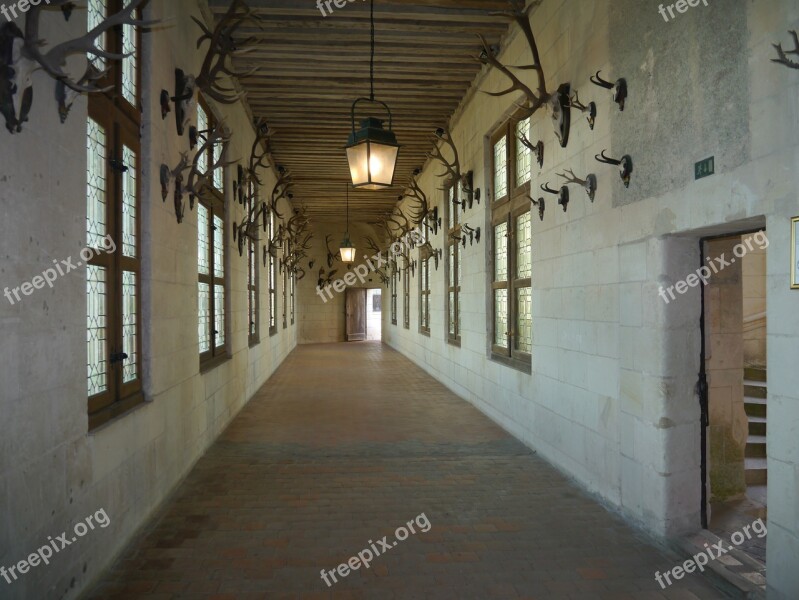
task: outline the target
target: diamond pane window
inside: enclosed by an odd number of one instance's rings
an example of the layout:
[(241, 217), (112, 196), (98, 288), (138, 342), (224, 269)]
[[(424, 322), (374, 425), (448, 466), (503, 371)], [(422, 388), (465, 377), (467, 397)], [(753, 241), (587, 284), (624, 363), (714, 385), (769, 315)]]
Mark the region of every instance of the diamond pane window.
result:
[(507, 174), (507, 136), (503, 136), (494, 146), (494, 200), (498, 200), (505, 197), (508, 193)]
[(224, 346), (225, 340), (225, 290), (224, 285), (216, 285), (215, 288), (214, 304), (215, 316), (215, 322), (214, 324), (215, 332), (216, 348)]
[(211, 307), (210, 286), (206, 283), (198, 283), (198, 290), (199, 335), (200, 351), (201, 354), (211, 350)]
[(106, 342), (107, 338), (107, 308), (106, 269), (92, 265), (88, 265), (87, 272), (87, 294), (88, 308), (87, 312), (88, 372), (88, 395), (92, 396), (107, 391), (107, 362), (106, 358), (107, 350)]
[(124, 270), (122, 283), (123, 301), (123, 318), (122, 322), (123, 330), (123, 352), (128, 355), (123, 364), (123, 382), (128, 383), (138, 378), (137, 333), (137, 278), (136, 273)]
[(530, 287), (516, 289), (517, 295), (516, 301), (517, 305), (516, 315), (517, 315), (515, 343), (517, 350), (526, 353), (531, 353), (532, 343), (532, 321), (531, 290)]
[(198, 204), (198, 270), (201, 275), (210, 275), (209, 249), (210, 244), (209, 235), (209, 210), (202, 204)]
[(508, 297), (508, 293), (507, 289), (497, 289), (494, 293), (495, 335), (494, 343), (498, 346), (505, 348), (507, 347), (507, 341), (508, 323), (507, 316), (508, 312), (507, 308)]
[(122, 61), (122, 93), (125, 100), (135, 106), (137, 99), (137, 81), (138, 65), (137, 42), (137, 34), (135, 28), (131, 25), (125, 24), (122, 29), (122, 34), (123, 54), (127, 56)]
[(449, 296), (450, 308), (449, 330), (449, 334), (455, 335), (456, 331), (456, 327), (455, 326), (457, 318), (455, 307), (455, 293), (450, 291)]
[(89, 117), (88, 122), (87, 155), (87, 244), (88, 248), (100, 248), (103, 244), (103, 239), (106, 234), (106, 212), (107, 204), (106, 159), (107, 153), (105, 129), (94, 120)]
[[(197, 129), (199, 134), (203, 139), (208, 135), (209, 123), (208, 115), (200, 102), (197, 105)], [(209, 166), (209, 158), (207, 154), (202, 154), (198, 159), (198, 171), (201, 173), (206, 173)]]
[[(101, 24), (107, 15), (107, 0), (88, 0), (87, 9), (87, 14), (88, 22), (87, 31), (90, 31), (97, 26)], [(101, 71), (106, 68), (106, 60), (103, 58), (90, 53), (86, 56), (96, 68)], [(94, 45), (99, 49), (104, 50), (108, 50), (108, 43), (107, 34), (103, 32)]]
[(213, 249), (214, 269), (214, 276), (218, 278), (224, 278), (224, 224), (221, 218), (215, 215), (214, 218), (213, 235), (214, 251)]
[(516, 253), (517, 279), (530, 278), (532, 273), (531, 266), (531, 214), (529, 211), (517, 217), (516, 234)]
[(508, 224), (504, 222), (495, 227), (495, 281), (506, 281), (508, 277), (508, 240), (507, 236), (508, 228)]
[(127, 171), (122, 174), (122, 207), (123, 211), (122, 226), (123, 255), (127, 257), (137, 257), (137, 251), (137, 181), (138, 166), (135, 153), (128, 146), (123, 146), (123, 164), (127, 167)]
[[(213, 179), (214, 187), (220, 192), (224, 191), (224, 176), (223, 167), (220, 166), (215, 169), (213, 175)], [(218, 164), (222, 156), (223, 148), (223, 144), (219, 143), (213, 146), (213, 163)]]
[(516, 167), (515, 172), (516, 186), (519, 186), (530, 181), (531, 177), (532, 151), (519, 141), (523, 137), (530, 139), (531, 121), (529, 117), (516, 123)]

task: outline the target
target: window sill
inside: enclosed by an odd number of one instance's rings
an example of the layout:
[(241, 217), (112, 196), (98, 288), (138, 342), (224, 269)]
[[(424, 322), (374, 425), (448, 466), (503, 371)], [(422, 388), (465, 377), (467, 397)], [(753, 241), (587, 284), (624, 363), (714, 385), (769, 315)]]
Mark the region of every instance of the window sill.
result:
[(276, 326), (275, 328), (271, 328), (269, 331), (269, 336), (272, 337), (278, 334), (278, 329)]
[(260, 338), (255, 338), (257, 339), (251, 339), (249, 342), (249, 348), (253, 348), (259, 345), (260, 343)]
[(431, 337), (431, 334), (429, 329), (425, 330), (420, 328), (419, 333), (427, 337)]
[(461, 347), (461, 338), (453, 339), (450, 338), (447, 340), (449, 345), (459, 348)]
[(525, 361), (495, 354), (496, 353), (491, 353), (490, 357), (490, 361), (498, 363), (529, 375), (533, 374), (532, 373), (531, 361)]
[(211, 371), (230, 360), (231, 357), (226, 353), (205, 361), (201, 362), (200, 367), (200, 374), (202, 375), (207, 373)]
[(99, 412), (89, 416), (88, 427), (88, 434), (93, 435), (99, 433), (116, 422), (121, 420), (134, 412), (149, 403), (145, 399), (143, 392), (139, 392), (128, 398), (115, 403)]

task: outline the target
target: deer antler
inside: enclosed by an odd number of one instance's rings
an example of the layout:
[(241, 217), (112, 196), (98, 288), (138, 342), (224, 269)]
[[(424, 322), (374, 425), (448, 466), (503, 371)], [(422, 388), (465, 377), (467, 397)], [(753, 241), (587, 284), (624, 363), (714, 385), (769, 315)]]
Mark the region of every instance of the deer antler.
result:
[(597, 187), (597, 177), (593, 174), (589, 174), (584, 180), (577, 178), (574, 174), (573, 170), (569, 169), (566, 173), (556, 174), (561, 178), (565, 179), (567, 184), (571, 183), (579, 185), (585, 189), (591, 201), (593, 202)]
[(275, 184), (272, 192), (270, 205), (273, 212), (280, 219), (284, 218), (277, 208), (278, 202), (283, 198), (287, 198), (291, 199), (292, 196), (289, 191), (292, 177), (290, 173), (282, 166), (278, 166), (278, 178)]
[[(108, 70), (93, 73), (88, 69), (81, 81), (75, 81), (63, 70), (68, 57), (76, 54), (89, 55), (110, 60), (122, 60), (129, 55), (111, 53), (96, 46), (96, 41), (109, 30), (126, 25), (137, 27), (150, 27), (158, 21), (145, 21), (136, 19), (133, 14), (146, 0), (131, 0), (129, 4), (121, 10), (105, 19), (81, 37), (63, 42), (54, 46), (44, 54), (41, 50), (44, 43), (39, 36), (39, 18), (44, 5), (31, 5), (26, 16), (23, 52), (27, 57), (34, 61), (50, 76), (76, 92), (104, 92), (109, 88), (98, 88), (96, 84)], [(69, 0), (51, 0), (47, 4), (51, 6), (65, 6)]]
[[(439, 161), (444, 167), (445, 171), (437, 176), (445, 178), (450, 182), (454, 183), (460, 183), (462, 177), (458, 151), (451, 136), (450, 132), (442, 128), (438, 128), (434, 134), (433, 143), (433, 149), (428, 153), (428, 157)], [(439, 139), (442, 143), (442, 145), (448, 147), (453, 155), (452, 161), (447, 160), (444, 156), (441, 148), (438, 144)]]
[(782, 64), (793, 69), (799, 69), (799, 62), (792, 61), (787, 56), (788, 54), (795, 55), (799, 55), (799, 36), (795, 30), (789, 32), (793, 39), (794, 46), (794, 50), (787, 51), (783, 49), (781, 44), (772, 44), (777, 51), (779, 57), (771, 59), (772, 62)]
[(195, 79), (196, 84), (206, 95), (223, 104), (232, 104), (240, 100), (244, 93), (221, 85), (220, 78), (224, 75), (238, 78), (249, 77), (257, 71), (258, 66), (244, 71), (238, 71), (228, 65), (229, 60), (252, 51), (254, 47), (246, 47), (254, 40), (251, 38), (240, 43), (236, 42), (233, 36), (236, 31), (245, 21), (254, 18), (250, 9), (242, 0), (233, 0), (227, 12), (220, 19), (211, 32), (198, 18), (191, 17), (204, 33), (197, 41), (198, 48), (208, 39), (210, 44), (199, 73)]
[[(500, 92), (485, 92), (495, 97), (503, 96), (518, 91), (524, 94), (528, 103), (526, 116), (530, 116), (550, 100), (551, 94), (547, 92), (545, 74), (541, 63), (539, 51), (531, 25), (529, 15), (531, 9), (540, 5), (541, 0), (536, 0), (525, 8), (526, 0), (510, 0), (512, 10), (494, 13), (514, 20), (522, 30), (526, 38), (532, 54), (533, 64), (515, 67), (503, 65), (493, 54), (492, 50), (482, 35), (479, 36), (484, 49), (483, 53), (478, 57), (478, 61), (484, 64), (489, 64), (503, 73), (511, 82), (511, 86)], [(519, 79), (510, 69), (535, 70), (538, 80), (537, 93)]]
[[(184, 191), (188, 193), (190, 198), (190, 209), (193, 209), (193, 204), (195, 197), (200, 197), (209, 189), (213, 188), (213, 176), (216, 169), (233, 164), (232, 162), (224, 162), (224, 156), (231, 136), (224, 131), (224, 122), (220, 122), (211, 131), (207, 133), (206, 138), (193, 159), (191, 168)], [(207, 155), (209, 150), (218, 144), (222, 144), (222, 149), (217, 158), (213, 159), (211, 164), (202, 172), (199, 167), (200, 160)]]

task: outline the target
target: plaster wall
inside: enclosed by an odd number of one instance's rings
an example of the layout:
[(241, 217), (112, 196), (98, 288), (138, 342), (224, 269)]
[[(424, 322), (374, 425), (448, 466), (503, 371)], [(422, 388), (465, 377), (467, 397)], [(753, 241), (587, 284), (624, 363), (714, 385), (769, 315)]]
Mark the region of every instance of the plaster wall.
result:
[[(194, 49), (199, 30), (189, 19), (202, 16), (195, 1), (151, 2), (148, 18), (174, 18), (166, 34), (145, 35), (143, 84), (142, 193), (141, 197), (144, 388), (148, 403), (88, 434), (86, 390), (86, 270), (78, 269), (15, 305), (0, 300), (0, 526), (0, 565), (13, 565), (87, 516), (103, 508), (112, 522), (106, 529), (96, 529), (55, 556), (49, 567), (39, 566), (10, 585), (0, 580), (0, 597), (11, 600), (35, 598), (75, 598), (105, 568), (296, 344), (296, 328), (290, 326), (271, 338), (266, 327), (266, 271), (261, 269), (261, 343), (250, 349), (247, 336), (247, 260), (239, 256), (227, 226), (226, 261), (228, 277), (229, 361), (206, 373), (200, 374), (197, 317), (197, 212), (187, 210), (183, 224), (177, 224), (171, 197), (162, 203), (158, 174), (160, 163), (176, 164), (189, 139), (175, 134), (174, 112), (162, 122), (159, 105), (160, 90), (174, 88), (174, 68), (197, 72), (204, 54)], [(0, 286), (16, 286), (42, 272), (54, 260), (77, 256), (86, 240), (86, 98), (78, 99), (65, 125), (59, 124), (51, 79), (39, 72), (34, 75), (35, 100), (30, 121), (20, 135), (0, 135), (0, 239), (2, 243)], [(247, 159), (254, 133), (243, 103), (214, 107), (233, 133), (229, 159)], [(77, 10), (68, 24), (58, 11), (48, 11), (43, 20), (43, 37), (53, 42), (85, 33), (85, 12)], [(229, 176), (226, 180), (228, 223), (242, 218), (241, 207), (232, 201)], [(265, 174), (265, 187), (270, 190), (275, 177)]]

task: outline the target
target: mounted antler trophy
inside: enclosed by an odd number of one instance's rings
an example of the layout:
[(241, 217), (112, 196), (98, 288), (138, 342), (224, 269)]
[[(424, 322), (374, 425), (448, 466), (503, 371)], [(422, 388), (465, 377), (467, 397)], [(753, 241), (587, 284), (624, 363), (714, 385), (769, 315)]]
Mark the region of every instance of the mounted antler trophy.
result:
[(534, 146), (524, 133), (519, 136), (519, 141), (529, 150), (535, 155), (540, 169), (543, 167), (544, 159), (544, 145), (543, 141), (539, 140)]
[(616, 165), (621, 167), (620, 171), (620, 175), (626, 189), (629, 186), (632, 172), (633, 172), (633, 163), (632, 159), (629, 155), (625, 155), (620, 159), (614, 159), (605, 155), (605, 149), (599, 155), (595, 155), (595, 159), (599, 162), (606, 164)]
[[(221, 121), (214, 129), (206, 134), (206, 139), (190, 163), (188, 157), (188, 153), (182, 153), (180, 162), (174, 169), (170, 169), (166, 164), (162, 164), (160, 170), (160, 181), (162, 190), (162, 198), (165, 202), (169, 190), (170, 182), (174, 181), (174, 196), (175, 210), (178, 223), (183, 222), (184, 210), (184, 195), (188, 193), (190, 202), (190, 210), (193, 210), (195, 197), (203, 197), (214, 185), (213, 177), (216, 169), (233, 164), (223, 161), (230, 138), (230, 134), (225, 131), (224, 125)], [(210, 149), (218, 145), (222, 145), (222, 151), (214, 154), (215, 158), (210, 165), (200, 166), (200, 161), (209, 156)], [(189, 170), (188, 178), (183, 177), (185, 170)]]
[(799, 62), (790, 60), (787, 55), (799, 55), (799, 36), (795, 30), (789, 32), (793, 39), (794, 49), (789, 51), (784, 51), (781, 44), (772, 44), (777, 51), (779, 57), (771, 59), (772, 62), (778, 63), (793, 69), (799, 69)]
[(594, 129), (597, 111), (596, 103), (592, 101), (587, 105), (582, 104), (579, 99), (579, 95), (577, 90), (575, 90), (573, 96), (570, 97), (570, 106), (580, 111), (585, 114), (591, 130)]
[[(455, 186), (459, 186), (461, 191), (467, 196), (464, 199), (464, 206), (468, 203), (469, 207), (471, 208), (475, 199), (479, 202), (480, 198), (480, 190), (473, 190), (473, 174), (471, 171), (465, 174), (461, 170), (458, 150), (454, 143), (450, 132), (443, 128), (439, 128), (434, 132), (433, 143), (433, 149), (428, 153), (428, 157), (438, 161), (442, 164), (445, 170), (437, 176), (444, 178), (449, 185)], [(447, 160), (444, 155), (442, 149), (444, 146), (448, 147), (453, 157), (451, 161)]]
[(465, 234), (469, 236), (470, 246), (474, 244), (475, 242), (479, 245), (481, 238), (481, 230), (480, 226), (475, 229), (471, 228), (468, 224), (464, 223), (462, 226), (462, 230)]
[[(494, 49), (490, 47), (483, 36), (479, 36), (484, 50), (477, 58), (479, 62), (493, 66), (505, 75), (511, 82), (511, 86), (500, 92), (487, 92), (490, 96), (498, 97), (517, 92), (524, 94), (527, 105), (522, 107), (525, 111), (525, 118), (530, 116), (546, 105), (550, 107), (553, 123), (561, 145), (564, 148), (568, 143), (571, 116), (569, 98), (570, 88), (569, 84), (563, 84), (554, 92), (548, 92), (545, 75), (529, 16), (529, 12), (540, 4), (539, 0), (532, 2), (528, 8), (526, 0), (509, 0), (512, 10), (495, 13), (511, 19), (516, 22), (524, 34), (531, 51), (533, 64), (515, 67), (502, 64), (496, 57)], [(512, 71), (513, 68), (536, 71), (539, 86), (535, 92)]]
[(619, 105), (620, 111), (624, 111), (625, 103), (628, 93), (626, 79), (619, 79), (614, 83), (604, 80), (600, 76), (601, 71), (599, 71), (589, 79), (594, 84), (605, 89), (612, 90), (613, 94), (612, 97), (613, 101)]
[(192, 114), (197, 90), (201, 90), (205, 96), (223, 104), (234, 104), (242, 98), (245, 92), (235, 90), (222, 83), (222, 77), (237, 78), (248, 78), (257, 72), (258, 67), (240, 71), (233, 68), (230, 61), (254, 50), (253, 38), (237, 42), (234, 37), (239, 27), (248, 20), (259, 21), (243, 0), (233, 0), (228, 10), (219, 20), (212, 31), (197, 18), (191, 17), (204, 33), (198, 38), (197, 45), (198, 49), (207, 39), (209, 46), (198, 76), (187, 74), (181, 69), (175, 69), (175, 94), (172, 99), (176, 105), (176, 122), (178, 135), (182, 136)]
[(416, 168), (408, 183), (408, 195), (411, 200), (418, 202), (418, 207), (411, 208), (410, 213), (411, 219), (415, 225), (427, 227), (436, 236), (442, 223), (439, 216), (438, 207), (430, 208), (427, 196), (418, 184), (418, 177), (422, 170)]
[(558, 190), (550, 188), (548, 183), (541, 185), (541, 189), (545, 192), (558, 196), (558, 204), (562, 207), (564, 212), (566, 212), (569, 201), (569, 192), (568, 187), (564, 185)]
[(531, 201), (532, 205), (537, 206), (539, 215), (540, 221), (543, 221), (546, 205), (544, 197), (540, 197), (538, 200), (532, 199), (534, 198), (528, 196)]
[(577, 184), (585, 189), (591, 202), (593, 202), (597, 188), (597, 177), (593, 174), (589, 174), (584, 180), (577, 178), (574, 174), (573, 170), (569, 169), (564, 173), (556, 174), (560, 177), (566, 180), (566, 184)]
[[(108, 73), (110, 69), (100, 70), (93, 63), (93, 57), (115, 62), (124, 59), (127, 55), (111, 53), (98, 46), (97, 42), (110, 30), (125, 25), (136, 27), (150, 27), (156, 21), (142, 21), (135, 18), (134, 14), (145, 0), (131, 0), (129, 4), (117, 13), (108, 17), (81, 37), (63, 42), (43, 51), (46, 44), (40, 36), (40, 16), (47, 6), (31, 2), (26, 15), (24, 32), (13, 22), (4, 23), (0, 28), (0, 110), (5, 118), (6, 127), (11, 134), (21, 132), (23, 123), (27, 122), (33, 99), (32, 73), (41, 69), (58, 83), (56, 93), (61, 121), (65, 121), (71, 105), (81, 93), (95, 93), (105, 91), (109, 88), (100, 87), (100, 82)], [(89, 55), (86, 71), (80, 79), (75, 80), (64, 70), (68, 58), (74, 55)], [(68, 19), (69, 9), (73, 4), (64, 0), (48, 0), (49, 7), (61, 7), (64, 11), (64, 17)]]

